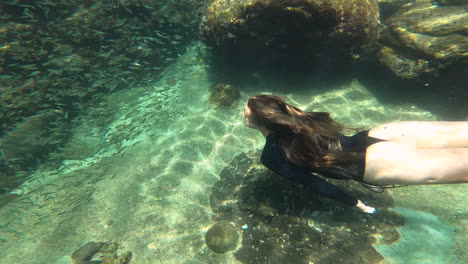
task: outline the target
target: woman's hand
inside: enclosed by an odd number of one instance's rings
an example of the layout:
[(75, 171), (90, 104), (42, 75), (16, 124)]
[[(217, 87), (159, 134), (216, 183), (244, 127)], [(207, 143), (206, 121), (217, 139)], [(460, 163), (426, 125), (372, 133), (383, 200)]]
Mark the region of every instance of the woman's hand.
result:
[(356, 206), (357, 207), (362, 211), (366, 213), (367, 213), (371, 214), (375, 212), (376, 210), (375, 208), (370, 206), (366, 206), (362, 201), (358, 200), (358, 202)]

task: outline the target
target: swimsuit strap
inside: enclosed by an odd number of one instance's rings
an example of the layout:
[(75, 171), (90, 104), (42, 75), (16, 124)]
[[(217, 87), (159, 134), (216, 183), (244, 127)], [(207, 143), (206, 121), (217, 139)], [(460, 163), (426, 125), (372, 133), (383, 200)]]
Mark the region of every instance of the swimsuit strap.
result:
[(371, 184), (364, 181), (361, 181), (361, 184), (368, 189), (374, 192), (381, 193), (386, 189), (389, 188), (394, 188), (405, 187), (409, 185), (398, 185), (392, 184), (381, 186), (382, 185)]

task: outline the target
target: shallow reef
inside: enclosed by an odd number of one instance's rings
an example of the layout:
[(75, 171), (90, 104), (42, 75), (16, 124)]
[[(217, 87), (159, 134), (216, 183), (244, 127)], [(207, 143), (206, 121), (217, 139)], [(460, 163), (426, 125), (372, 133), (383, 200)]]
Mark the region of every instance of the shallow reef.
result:
[(287, 182), (258, 163), (260, 153), (257, 151), (238, 155), (221, 173), (219, 181), (214, 184), (210, 198), (210, 204), (214, 213), (213, 222), (231, 222), (240, 233), (242, 244), (238, 245), (234, 254), (236, 259), (242, 263), (378, 263), (384, 259), (372, 246), (373, 242), (390, 243), (399, 240), (399, 235), (395, 228), (404, 225), (404, 218), (388, 210), (394, 206), (394, 202), (388, 194), (384, 193), (377, 194), (369, 191), (356, 182), (348, 181), (344, 182), (334, 181), (340, 187), (379, 209), (376, 214), (365, 214), (326, 198), (320, 197), (303, 187)]

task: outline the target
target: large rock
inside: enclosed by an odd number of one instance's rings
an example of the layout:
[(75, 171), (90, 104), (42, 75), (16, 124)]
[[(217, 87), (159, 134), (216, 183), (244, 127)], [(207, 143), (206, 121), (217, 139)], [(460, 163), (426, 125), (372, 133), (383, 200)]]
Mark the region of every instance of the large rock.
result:
[(416, 1), (414, 0), (378, 0), (378, 2), (380, 13), (380, 17), (381, 21), (385, 21), (389, 18), (403, 6), (412, 3)]
[(267, 67), (274, 65), (307, 65), (320, 66), (323, 61), (344, 62), (353, 62), (366, 57), (373, 49), (378, 36), (379, 26), (379, 15), (377, 2), (373, 0), (349, 0), (345, 1), (327, 0), (242, 0), (238, 1), (226, 0), (215, 0), (208, 7), (200, 29), (200, 33), (203, 40), (225, 64), (239, 61), (243, 66), (252, 65)]
[(465, 65), (468, 63), (468, 31), (466, 27), (468, 23), (468, 14), (463, 6), (449, 5), (438, 5), (434, 4), (429, 0), (424, 0), (405, 6), (388, 21), (388, 28), (384, 33), (382, 39), (383, 46), (378, 53), (378, 57), (381, 63), (385, 65), (397, 76), (403, 79), (413, 79), (421, 77), (423, 75), (436, 76), (442, 71), (452, 66)]
[[(213, 185), (209, 203), (214, 213), (213, 222), (230, 222), (241, 236), (241, 243), (233, 254), (239, 263), (357, 263), (368, 264), (381, 263), (384, 258), (371, 246), (378, 241), (390, 244), (400, 239), (396, 228), (404, 223), (404, 218), (387, 209), (394, 206), (394, 202), (388, 193), (373, 193), (356, 182), (348, 181), (337, 181), (333, 182), (351, 194), (377, 207), (379, 213), (368, 215), (326, 198), (320, 197), (303, 186), (294, 184), (273, 173), (259, 164), (260, 151), (239, 154), (220, 174), (220, 180)], [(223, 237), (218, 241), (225, 241), (223, 229)]]
[(468, 3), (468, 1), (466, 0), (432, 0), (433, 3), (443, 6), (444, 5), (467, 5)]
[(71, 257), (73, 264), (91, 264), (95, 263), (114, 264), (129, 264), (133, 257), (133, 254), (130, 250), (122, 254), (119, 254), (122, 248), (123, 247), (116, 242), (107, 243), (109, 242), (88, 242), (77, 250), (72, 253)]

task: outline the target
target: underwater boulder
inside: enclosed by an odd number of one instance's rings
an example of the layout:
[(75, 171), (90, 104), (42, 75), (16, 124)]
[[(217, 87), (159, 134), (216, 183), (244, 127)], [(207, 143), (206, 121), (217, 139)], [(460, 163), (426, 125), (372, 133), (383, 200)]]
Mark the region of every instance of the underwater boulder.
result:
[(407, 5), (401, 9), (389, 20), (387, 29), (382, 35), (382, 41), (383, 45), (377, 55), (380, 62), (388, 68), (398, 77), (402, 79), (414, 79), (424, 76), (438, 76), (440, 72), (453, 68), (461, 68), (468, 63), (468, 38), (466, 28), (468, 21), (468, 15), (462, 5), (445, 5), (441, 6), (430, 0), (423, 0)]
[(233, 106), (233, 105), (240, 97), (240, 92), (238, 88), (236, 86), (228, 84), (218, 83), (220, 84), (213, 85), (210, 90), (211, 90), (211, 94), (208, 99), (209, 103), (214, 104), (218, 107), (224, 108)]
[(432, 2), (436, 4), (441, 6), (448, 5), (466, 5), (467, 3), (467, 1), (465, 0), (433, 0)]
[(89, 242), (84, 245), (75, 251), (71, 256), (72, 260), (74, 264), (86, 264), (91, 263), (91, 260), (94, 254), (95, 254), (106, 244), (103, 242)]
[(90, 264), (94, 263), (113, 264), (129, 264), (133, 257), (132, 252), (128, 251), (122, 254), (118, 254), (121, 247), (118, 243), (114, 242), (110, 243), (106, 242), (96, 242), (92, 241), (87, 243), (72, 253), (71, 258), (74, 264)]
[(398, 240), (398, 233), (395, 228), (404, 224), (404, 218), (386, 208), (394, 207), (394, 201), (388, 193), (373, 193), (354, 181), (331, 181), (347, 192), (378, 208), (377, 214), (365, 214), (353, 208), (347, 208), (335, 201), (319, 196), (301, 185), (293, 184), (259, 164), (261, 151), (252, 151), (237, 156), (220, 174), (220, 180), (213, 185), (209, 203), (214, 214), (213, 220), (217, 222), (229, 222), (238, 230), (242, 243), (234, 253), (235, 259), (241, 263), (263, 264), (263, 263), (341, 263), (346, 259), (347, 263), (360, 263), (365, 264), (380, 263), (385, 259), (371, 246), (379, 241), (390, 243)]
[[(349, 0), (345, 1), (325, 0), (254, 0), (242, 1), (214, 0), (207, 8), (200, 30), (202, 40), (212, 49), (215, 59), (220, 58), (223, 67), (233, 66), (231, 70), (241, 70), (245, 67), (253, 66), (259, 68), (277, 67), (282, 68), (305, 66), (309, 69), (315, 65), (318, 69), (325, 60), (332, 60), (335, 68), (342, 63), (359, 61), (363, 59), (374, 50), (379, 30), (379, 14), (377, 2), (373, 0)], [(242, 65), (238, 67), (231, 64)]]
[(210, 227), (210, 228), (205, 235), (205, 240), (207, 247), (211, 249), (213, 252), (222, 254), (233, 250), (237, 247), (237, 243), (239, 238), (239, 236), (234, 226), (227, 222), (219, 222)]

